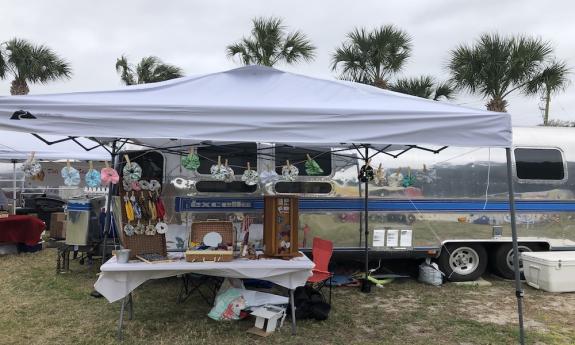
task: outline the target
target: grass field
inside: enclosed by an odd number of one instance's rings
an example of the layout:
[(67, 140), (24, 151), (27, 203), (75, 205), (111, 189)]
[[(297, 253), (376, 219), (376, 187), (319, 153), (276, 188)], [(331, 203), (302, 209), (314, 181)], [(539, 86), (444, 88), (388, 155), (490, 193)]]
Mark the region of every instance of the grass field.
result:
[[(276, 334), (264, 339), (245, 333), (253, 324), (253, 320), (219, 323), (207, 318), (209, 306), (194, 296), (181, 305), (175, 303), (178, 286), (176, 278), (148, 282), (135, 291), (135, 320), (126, 322), (124, 344), (379, 344), (515, 344), (517, 337), (514, 290), (511, 282), (485, 277), (494, 284), (490, 287), (464, 287), (447, 284), (439, 288), (423, 285), (412, 280), (396, 281), (381, 289), (374, 288), (372, 294), (362, 294), (355, 288), (334, 288), (333, 309), (329, 320), (324, 322), (299, 321), (297, 336), (291, 336), (289, 322)], [(89, 296), (96, 278), (96, 271), (72, 261), (71, 273), (55, 275), (55, 249), (47, 249), (42, 252), (0, 257), (0, 344), (116, 344), (115, 331), (120, 306)], [(575, 294), (549, 294), (526, 287), (526, 313), (527, 339), (529, 344), (575, 344)]]

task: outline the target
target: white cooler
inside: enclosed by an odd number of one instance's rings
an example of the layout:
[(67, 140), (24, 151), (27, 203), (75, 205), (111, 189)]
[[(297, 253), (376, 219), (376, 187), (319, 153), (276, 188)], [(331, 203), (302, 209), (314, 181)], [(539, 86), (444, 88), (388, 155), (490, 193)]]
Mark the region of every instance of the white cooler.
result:
[(520, 254), (523, 261), (524, 274), (528, 285), (537, 289), (541, 289), (550, 292), (575, 292), (575, 251), (556, 251), (554, 252), (524, 252)]

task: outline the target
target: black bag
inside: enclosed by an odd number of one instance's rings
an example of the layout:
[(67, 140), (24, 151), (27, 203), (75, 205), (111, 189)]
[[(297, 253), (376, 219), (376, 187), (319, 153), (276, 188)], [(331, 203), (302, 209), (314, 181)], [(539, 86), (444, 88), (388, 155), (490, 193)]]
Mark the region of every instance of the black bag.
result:
[(331, 307), (328, 303), (326, 303), (322, 294), (317, 290), (310, 286), (304, 286), (302, 287), (298, 287), (294, 292), (295, 315), (296, 319), (315, 319), (321, 321), (325, 320), (328, 318)]

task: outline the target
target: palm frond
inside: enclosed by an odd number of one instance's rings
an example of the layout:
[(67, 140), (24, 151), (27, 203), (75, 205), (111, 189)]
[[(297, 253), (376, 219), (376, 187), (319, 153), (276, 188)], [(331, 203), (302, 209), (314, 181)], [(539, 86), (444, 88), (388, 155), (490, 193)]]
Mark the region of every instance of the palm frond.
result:
[(436, 84), (435, 89), (433, 100), (437, 101), (443, 98), (447, 99), (445, 100), (450, 100), (454, 99), (455, 89), (453, 85), (450, 81), (447, 81)]
[(310, 61), (314, 60), (316, 47), (311, 44), (311, 43), (303, 33), (296, 31), (296, 32), (288, 34), (285, 38), (281, 51), (279, 55), (289, 64), (295, 63), (301, 60)]
[(525, 93), (529, 95), (546, 93), (547, 91), (551, 94), (565, 90), (570, 83), (568, 76), (571, 72), (565, 61), (553, 61), (530, 80), (526, 84), (523, 90)]
[(124, 54), (121, 57), (117, 59), (115, 67), (116, 67), (116, 70), (120, 75), (121, 80), (127, 85), (132, 85), (136, 84), (135, 78), (133, 70), (131, 66), (128, 62), (127, 58)]

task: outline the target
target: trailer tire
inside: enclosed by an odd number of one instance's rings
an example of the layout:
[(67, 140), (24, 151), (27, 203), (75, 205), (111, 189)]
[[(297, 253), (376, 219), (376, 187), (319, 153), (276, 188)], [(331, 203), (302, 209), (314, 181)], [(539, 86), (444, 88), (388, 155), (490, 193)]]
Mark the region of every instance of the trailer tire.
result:
[[(512, 254), (513, 248), (512, 243), (506, 243), (497, 246), (491, 254), (491, 261), (492, 270), (498, 275), (505, 279), (514, 279), (514, 271), (512, 262), (513, 258)], [(520, 252), (542, 251), (543, 249), (541, 245), (533, 243), (519, 243), (518, 248)], [(520, 260), (520, 271), (522, 272), (522, 263)], [(524, 275), (521, 272), (521, 279), (524, 279)]]
[(487, 266), (488, 256), (486, 251), (483, 245), (475, 243), (449, 243), (444, 246), (439, 257), (438, 262), (440, 270), (444, 273), (447, 280), (455, 282), (464, 281), (472, 281), (478, 279), (485, 271)]

